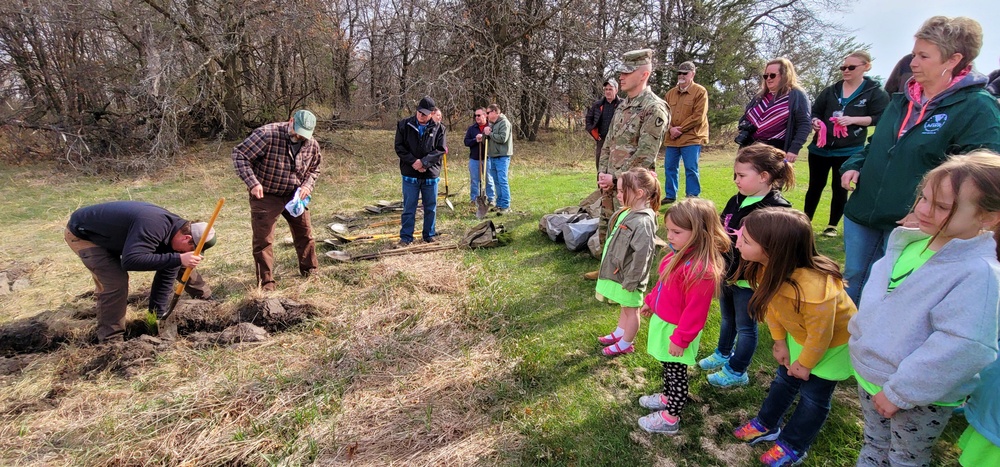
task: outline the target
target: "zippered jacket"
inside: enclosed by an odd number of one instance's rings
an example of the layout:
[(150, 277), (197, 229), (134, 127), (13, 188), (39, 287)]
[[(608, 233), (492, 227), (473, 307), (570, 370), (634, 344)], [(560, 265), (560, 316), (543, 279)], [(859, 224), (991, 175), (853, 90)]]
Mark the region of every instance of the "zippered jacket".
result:
[(737, 238), (734, 232), (740, 229), (743, 218), (755, 210), (767, 207), (784, 207), (789, 208), (793, 205), (786, 200), (778, 190), (772, 190), (760, 201), (744, 207), (740, 207), (741, 203), (748, 197), (738, 193), (729, 200), (720, 215), (720, 219), (731, 241), (730, 251), (724, 255), (726, 263), (726, 279), (733, 281), (744, 278), (734, 277), (741, 260), (740, 254), (735, 245)]
[[(417, 116), (411, 116), (398, 122), (394, 142), (396, 154), (399, 158), (401, 175), (419, 179), (429, 179), (438, 178), (440, 173), (442, 158), (445, 151), (445, 135), (442, 126), (435, 123), (433, 119), (429, 120), (422, 135), (419, 134)], [(419, 159), (426, 170), (422, 173), (416, 170), (411, 166)]]
[[(851, 125), (847, 126), (848, 136), (844, 138), (835, 138), (833, 134), (834, 126), (830, 119), (835, 111), (843, 111), (843, 116), (858, 117), (867, 116), (872, 118), (871, 127), (876, 126), (889, 102), (889, 96), (880, 86), (878, 82), (868, 77), (864, 77), (861, 89), (846, 105), (840, 105), (839, 98), (843, 92), (843, 79), (823, 90), (816, 99), (812, 106), (812, 117), (821, 120), (826, 126), (826, 138), (827, 144), (820, 150), (832, 150), (841, 148), (860, 147), (866, 143), (868, 132), (867, 127), (858, 125)], [(812, 145), (816, 144), (817, 137), (813, 134)]]
[[(623, 289), (632, 292), (638, 290), (644, 292), (648, 284), (649, 274), (654, 258), (654, 238), (656, 231), (656, 215), (650, 208), (637, 211), (629, 211), (617, 229), (609, 232), (610, 238), (599, 272), (599, 278), (611, 280), (621, 285)], [(613, 229), (618, 216), (623, 215), (620, 211), (611, 217), (608, 228)]]
[[(860, 153), (849, 158), (841, 167), (841, 174), (851, 170), (860, 171), (859, 180), (846, 205), (845, 214), (850, 220), (863, 226), (888, 231), (896, 227), (896, 222), (906, 216), (914, 202), (918, 185), (925, 174), (942, 163), (951, 155), (963, 154), (982, 148), (1000, 152), (1000, 105), (984, 88), (986, 77), (973, 71), (945, 93), (924, 104), (924, 114), (920, 116), (917, 109), (909, 111), (910, 92), (894, 94), (867, 147)], [(902, 136), (898, 135), (909, 113), (912, 125)]]

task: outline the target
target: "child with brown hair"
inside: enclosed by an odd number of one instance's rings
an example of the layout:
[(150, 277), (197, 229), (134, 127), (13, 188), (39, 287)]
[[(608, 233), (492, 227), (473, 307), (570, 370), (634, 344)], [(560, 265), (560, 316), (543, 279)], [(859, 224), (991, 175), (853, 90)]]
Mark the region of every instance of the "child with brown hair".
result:
[(639, 329), (640, 321), (638, 310), (648, 283), (649, 273), (654, 254), (654, 240), (656, 232), (656, 213), (660, 205), (660, 189), (654, 173), (644, 168), (633, 168), (618, 177), (617, 196), (622, 208), (611, 217), (596, 288), (596, 299), (622, 305), (617, 327), (612, 333), (598, 338), (599, 342), (606, 347), (601, 351), (606, 357), (634, 352), (633, 341)]
[(679, 416), (686, 403), (688, 395), (687, 366), (695, 364), (702, 331), (705, 325), (711, 301), (721, 283), (724, 264), (722, 253), (729, 248), (729, 240), (717, 216), (714, 204), (706, 199), (688, 198), (670, 207), (664, 216), (670, 250), (659, 265), (659, 278), (653, 290), (646, 296), (640, 314), (650, 317), (647, 351), (663, 364), (663, 392), (640, 397), (639, 402), (642, 407), (657, 411), (639, 419), (638, 424), (647, 432), (673, 434), (679, 430)]
[[(779, 365), (769, 391), (756, 417), (733, 432), (736, 437), (751, 444), (767, 441), (777, 442), (759, 458), (767, 466), (796, 465), (802, 461), (828, 416), (834, 389), (839, 381), (849, 378), (852, 374), (847, 343), (850, 336), (846, 326), (856, 310), (846, 291), (839, 264), (817, 252), (810, 220), (803, 212), (782, 208), (766, 208), (747, 215), (738, 234), (737, 246), (744, 260), (739, 270), (749, 281), (754, 291), (749, 303), (750, 316), (756, 321), (766, 321), (774, 342), (772, 352)], [(780, 423), (798, 395), (796, 408), (782, 428)]]
[[(903, 465), (929, 465), (932, 447), (951, 417), (953, 408), (963, 402), (978, 384), (980, 371), (996, 359), (1000, 278), (997, 243), (1000, 232), (1000, 156), (986, 151), (977, 151), (965, 156), (954, 157), (927, 173), (912, 211), (919, 228), (898, 227), (891, 232), (885, 256), (875, 263), (860, 299), (858, 315), (850, 322), (850, 350), (864, 418), (864, 444), (859, 455), (858, 466)], [(973, 409), (973, 426), (989, 427), (976, 417)]]
[(735, 233), (740, 227), (743, 218), (755, 210), (771, 206), (791, 207), (790, 203), (781, 195), (781, 191), (789, 189), (794, 185), (794, 174), (791, 165), (784, 160), (785, 152), (759, 142), (741, 149), (738, 153), (734, 166), (734, 180), (739, 192), (731, 198), (720, 215), (723, 225), (730, 236), (731, 244), (726, 256), (726, 274), (727, 282), (722, 288), (719, 300), (721, 317), (718, 345), (714, 353), (699, 362), (699, 368), (715, 372), (708, 375), (708, 382), (714, 386), (726, 388), (746, 385), (749, 381), (747, 370), (757, 346), (758, 333), (757, 324), (750, 316), (746, 308), (753, 293), (744, 277), (736, 274), (741, 262), (740, 253), (735, 247), (737, 239)]

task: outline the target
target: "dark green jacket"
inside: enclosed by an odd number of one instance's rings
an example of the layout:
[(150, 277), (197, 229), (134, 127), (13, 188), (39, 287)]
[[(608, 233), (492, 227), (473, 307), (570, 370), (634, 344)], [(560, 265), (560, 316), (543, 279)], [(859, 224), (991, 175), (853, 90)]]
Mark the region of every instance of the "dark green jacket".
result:
[(841, 166), (841, 174), (853, 169), (860, 172), (859, 181), (845, 208), (845, 215), (854, 222), (874, 229), (891, 230), (897, 226), (896, 222), (907, 215), (916, 197), (917, 187), (925, 174), (945, 161), (950, 155), (963, 154), (982, 148), (1000, 152), (1000, 105), (981, 85), (961, 88), (945, 97), (899, 139), (896, 139), (908, 109), (909, 101), (905, 93), (894, 94), (888, 107), (883, 114), (869, 143), (862, 152), (853, 156)]

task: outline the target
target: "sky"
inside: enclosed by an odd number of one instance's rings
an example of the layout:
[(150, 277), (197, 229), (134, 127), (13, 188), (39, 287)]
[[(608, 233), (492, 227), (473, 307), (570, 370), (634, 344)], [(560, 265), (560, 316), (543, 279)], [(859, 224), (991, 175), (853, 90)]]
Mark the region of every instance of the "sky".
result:
[(912, 50), (914, 34), (926, 19), (936, 15), (969, 17), (979, 22), (983, 28), (984, 36), (983, 46), (973, 68), (985, 75), (1000, 67), (1000, 1), (992, 0), (856, 0), (852, 5), (841, 10), (828, 13), (827, 18), (840, 24), (852, 32), (859, 42), (872, 45), (870, 51), (874, 60), (869, 75), (886, 78), (897, 61)]

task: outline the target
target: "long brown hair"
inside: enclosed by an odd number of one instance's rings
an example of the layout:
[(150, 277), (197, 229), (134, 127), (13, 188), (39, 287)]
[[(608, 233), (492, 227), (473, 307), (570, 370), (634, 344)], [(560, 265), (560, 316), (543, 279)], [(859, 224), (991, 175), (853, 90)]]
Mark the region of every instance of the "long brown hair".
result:
[(627, 207), (633, 203), (631, 197), (640, 189), (644, 191), (650, 208), (654, 211), (658, 211), (660, 207), (661, 197), (661, 189), (654, 172), (642, 167), (634, 167), (626, 172), (622, 173), (620, 177), (623, 193), (623, 202)]
[[(933, 186), (931, 204), (935, 203), (936, 194), (943, 180), (947, 178), (950, 182), (956, 199), (958, 198), (963, 185), (968, 181), (978, 192), (978, 198), (974, 201), (981, 212), (1000, 212), (1000, 155), (987, 150), (976, 150), (966, 155), (954, 156), (925, 175), (918, 189), (921, 194), (927, 186)], [(997, 243), (997, 256), (1000, 261), (1000, 224), (993, 226), (994, 238)], [(958, 206), (955, 201), (939, 232), (947, 228)], [(932, 237), (931, 242), (937, 237), (937, 233)], [(910, 211), (916, 208), (916, 201)]]
[(684, 290), (689, 289), (695, 281), (711, 278), (714, 282), (717, 291), (725, 273), (724, 251), (729, 251), (731, 242), (722, 225), (713, 202), (702, 198), (686, 198), (668, 208), (664, 215), (664, 225), (667, 219), (682, 229), (691, 231), (692, 235), (688, 245), (682, 250), (673, 255), (670, 261), (660, 276), (661, 281), (681, 265), (689, 263), (693, 265), (691, 276), (687, 277)]
[(738, 276), (746, 277), (755, 291), (749, 303), (749, 313), (756, 321), (763, 321), (766, 314), (767, 306), (784, 283), (789, 283), (794, 289), (796, 296), (796, 312), (799, 312), (798, 304), (801, 299), (799, 286), (791, 277), (795, 269), (806, 268), (815, 270), (839, 280), (843, 280), (839, 265), (831, 259), (818, 253), (815, 244), (811, 222), (803, 212), (788, 208), (774, 207), (766, 207), (755, 211), (745, 217), (742, 224), (743, 235), (748, 235), (759, 244), (768, 258), (767, 265), (747, 260), (741, 261)]
[[(775, 64), (779, 65), (779, 73), (781, 80), (779, 88), (774, 97), (780, 97), (786, 95), (794, 88), (799, 88), (797, 75), (794, 66), (790, 60), (784, 57), (779, 57), (769, 61), (765, 64), (764, 71), (769, 66)], [(757, 97), (763, 97), (770, 91), (767, 87), (766, 80), (762, 79), (760, 89), (757, 94)]]

